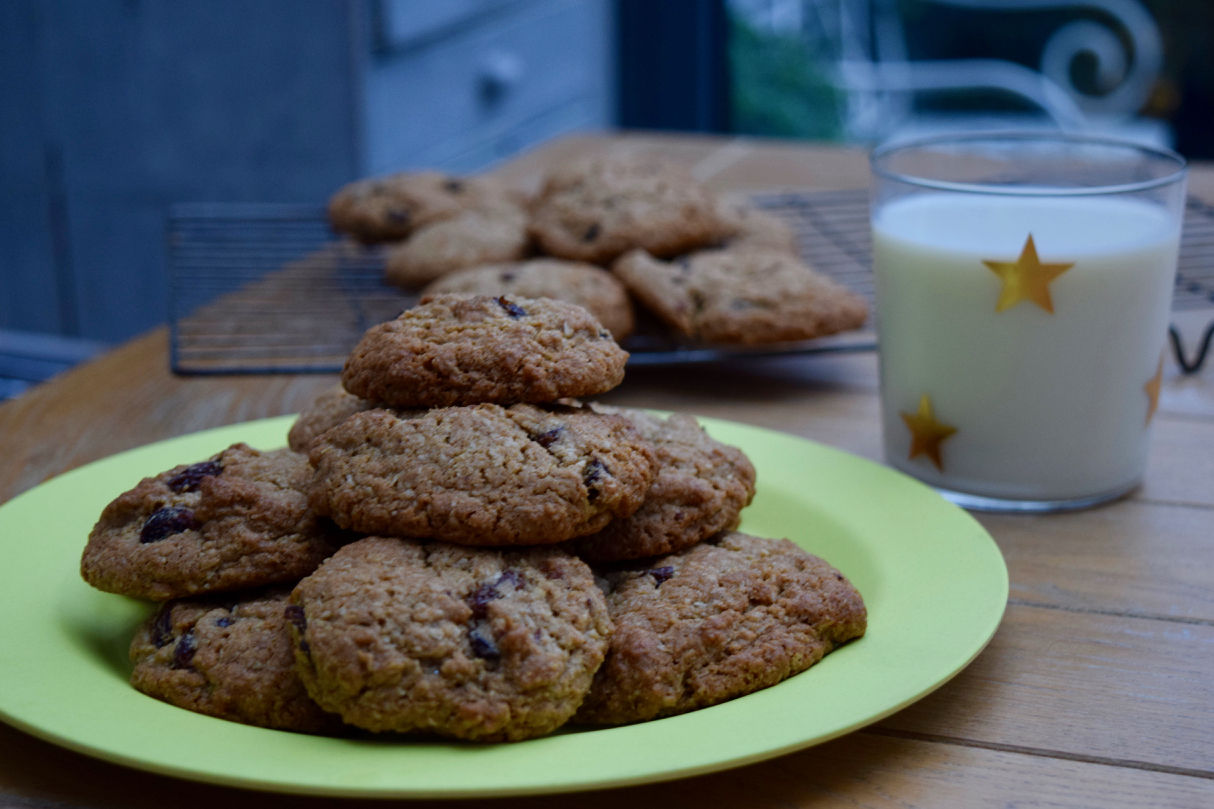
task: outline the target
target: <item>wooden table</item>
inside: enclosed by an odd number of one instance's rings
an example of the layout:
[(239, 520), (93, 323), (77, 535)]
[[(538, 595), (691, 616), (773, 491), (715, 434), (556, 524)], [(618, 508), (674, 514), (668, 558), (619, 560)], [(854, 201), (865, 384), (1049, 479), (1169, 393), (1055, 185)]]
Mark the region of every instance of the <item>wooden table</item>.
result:
[[(503, 801), (502, 806), (657, 807), (753, 806), (757, 807), (1214, 806), (1214, 371), (1183, 379), (1169, 362), (1155, 428), (1146, 483), (1128, 499), (1086, 512), (1053, 516), (978, 516), (1002, 548), (1011, 573), (1011, 594), (1005, 620), (990, 645), (970, 667), (933, 695), (875, 725), (832, 742), (756, 765), (682, 781), (596, 793)], [(319, 376), (175, 378), (168, 371), (166, 330), (159, 328), (0, 407), (0, 502), (68, 469), (141, 444), (215, 426), (299, 411), (335, 380)], [(630, 371), (623, 385), (603, 399), (613, 403), (680, 410), (787, 431), (874, 459), (880, 458), (876, 360), (872, 353), (761, 360), (704, 369)], [(0, 725), (0, 807), (90, 806), (258, 808), (359, 803), (261, 794), (178, 781), (88, 759)], [(501, 168), (502, 177), (531, 185), (553, 161), (592, 150), (657, 151), (691, 163), (700, 179), (723, 191), (782, 187), (853, 188), (867, 185), (867, 160), (860, 150), (706, 138), (626, 135), (556, 141)], [(1214, 167), (1195, 168), (1190, 191), (1214, 201)]]

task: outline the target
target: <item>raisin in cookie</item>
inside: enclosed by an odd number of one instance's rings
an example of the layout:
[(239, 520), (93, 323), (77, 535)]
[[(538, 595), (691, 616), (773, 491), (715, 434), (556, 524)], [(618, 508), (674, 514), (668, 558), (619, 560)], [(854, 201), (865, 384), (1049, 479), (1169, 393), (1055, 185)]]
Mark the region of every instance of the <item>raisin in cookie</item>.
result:
[(362, 533), (436, 538), (467, 545), (524, 545), (554, 543), (600, 530), (614, 517), (628, 516), (639, 507), (655, 473), (652, 450), (627, 419), (565, 406), (549, 411), (530, 405), (477, 405), (409, 413), (377, 409), (357, 414), (324, 434), (309, 455), (316, 472), (309, 495), (312, 506), (342, 526)]
[(417, 229), (434, 222), (453, 218), (463, 211), (514, 199), (509, 189), (491, 178), (479, 177), (458, 178), (437, 172), (401, 173), (356, 181), (343, 187), (330, 200), (328, 212), (331, 225), (337, 231), (346, 233), (365, 243), (400, 240), (409, 236)]
[(504, 295), (532, 298), (554, 298), (584, 307), (609, 331), (617, 342), (622, 342), (634, 329), (634, 317), (631, 303), (623, 284), (609, 272), (591, 264), (547, 258), (538, 258), (522, 262), (469, 268), (448, 274), (426, 287), (422, 295), (467, 294), (499, 296)]
[(297, 666), (310, 695), (324, 708), (340, 714), (347, 723), (372, 731), (424, 732), (473, 741), (515, 741), (545, 734), (559, 727), (577, 710), (605, 654), (611, 630), (603, 598), (587, 565), (553, 547), (507, 552), (372, 536), (345, 547), (296, 587), (292, 597)]
[(859, 327), (867, 317), (867, 306), (861, 297), (784, 252), (753, 249), (722, 249), (697, 252), (667, 263), (639, 250), (627, 254), (614, 264), (613, 271), (642, 303), (683, 336), (709, 343), (757, 344), (808, 339)]
[(768, 687), (809, 668), (838, 645), (865, 634), (866, 612), (860, 594), (836, 569), (787, 540), (764, 539), (728, 532), (678, 554), (655, 559), (643, 568), (606, 573), (607, 601), (615, 629), (610, 652), (574, 722), (597, 724), (618, 724), (648, 720), (706, 707)]
[(598, 158), (557, 169), (549, 178), (532, 208), (531, 231), (542, 251), (557, 257), (602, 264), (609, 262), (629, 249), (643, 248), (655, 255), (670, 256), (715, 243), (731, 234), (730, 225), (719, 215), (717, 197), (694, 180), (685, 168), (650, 157)]
[(421, 303), (393, 320), (369, 329), (346, 361), (341, 379), (347, 391), (361, 398), (378, 401), (394, 407), (435, 407), (484, 403), (540, 403), (604, 392), (621, 382), (628, 354), (620, 349), (605, 329), (584, 308), (561, 301), (504, 296), (443, 295), (422, 299)]
[(337, 384), (321, 393), (312, 405), (299, 416), (288, 432), (288, 445), (294, 451), (304, 453), (311, 449), (317, 438), (325, 432), (341, 423), (355, 413), (383, 406), (377, 403), (362, 399), (347, 392), (341, 385)]
[(285, 449), (264, 453), (239, 443), (206, 461), (176, 468), (145, 480), (107, 505), (92, 531), (82, 557), (81, 572), (86, 582), (104, 591), (159, 600), (294, 581), (306, 575), (335, 550), (336, 532), (309, 509), (304, 491), (312, 475), (305, 457)]
[(307, 732), (321, 732), (339, 729), (342, 723), (335, 715), (325, 713), (310, 699), (295, 669), (295, 653), (286, 618), (288, 590), (239, 595), (229, 600), (210, 598), (167, 602), (139, 628), (129, 650), (134, 667), (130, 683), (141, 692), (187, 710), (250, 725)]
[(642, 506), (630, 516), (613, 520), (599, 532), (570, 541), (566, 548), (591, 563), (635, 559), (679, 551), (721, 531), (736, 528), (740, 520), (740, 511), (751, 502), (755, 489), (755, 469), (742, 451), (714, 440), (703, 430), (691, 415), (677, 414), (663, 419), (640, 410), (594, 406), (597, 411), (621, 414), (629, 419), (654, 449), (658, 474), (645, 496)]
[(431, 224), (420, 229), (405, 241), (388, 249), (385, 261), (385, 281), (394, 285), (409, 288), (420, 287), (455, 270), (489, 263), (518, 260), (528, 255), (530, 240), (527, 229), (527, 214), (520, 206), (498, 205), (484, 210), (467, 210), (453, 218)]

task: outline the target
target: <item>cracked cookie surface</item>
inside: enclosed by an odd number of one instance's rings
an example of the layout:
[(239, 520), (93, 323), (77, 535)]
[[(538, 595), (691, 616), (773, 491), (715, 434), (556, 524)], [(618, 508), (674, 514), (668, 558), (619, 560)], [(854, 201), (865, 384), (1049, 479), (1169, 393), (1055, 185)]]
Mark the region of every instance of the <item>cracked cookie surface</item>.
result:
[(296, 587), (291, 599), (299, 613), (292, 626), (299, 673), (313, 699), (351, 724), (372, 731), (420, 732), (476, 741), (514, 741), (546, 734), (563, 724), (577, 710), (606, 651), (611, 629), (604, 600), (586, 564), (554, 548), (502, 551), (372, 536), (345, 547)]
[(712, 343), (758, 344), (809, 339), (859, 327), (867, 317), (867, 306), (860, 296), (814, 270), (789, 254), (777, 251), (744, 248), (699, 251), (666, 263), (638, 249), (621, 257), (611, 269), (643, 304), (678, 332), (691, 339)]
[(305, 491), (312, 474), (306, 458), (287, 449), (263, 452), (238, 443), (206, 461), (177, 467), (145, 480), (107, 505), (91, 533), (82, 556), (81, 573), (86, 582), (103, 591), (160, 600), (295, 581), (311, 572), (341, 541), (340, 534), (308, 508)]
[(717, 704), (775, 684), (812, 666), (838, 645), (864, 635), (867, 615), (861, 596), (839, 571), (787, 540), (764, 539), (737, 533), (726, 533), (680, 553), (651, 560), (645, 567), (607, 572), (603, 581), (614, 628), (611, 648), (574, 723), (621, 724), (669, 716)]
[(395, 407), (439, 407), (485, 403), (540, 403), (605, 392), (621, 382), (627, 357), (597, 320), (582, 307), (556, 300), (503, 296), (440, 295), (426, 298), (394, 320), (370, 328), (346, 361), (341, 380), (347, 391), (357, 396)]
[(287, 628), (288, 589), (235, 595), (229, 600), (214, 597), (167, 602), (140, 626), (130, 646), (130, 658), (134, 666), (130, 683), (141, 692), (187, 710), (250, 725), (315, 733), (341, 729), (341, 720), (325, 712), (310, 699), (295, 669), (294, 645)]
[(576, 162), (552, 171), (532, 208), (531, 231), (543, 252), (557, 257), (600, 264), (609, 262), (628, 250), (639, 247), (661, 256), (675, 255), (720, 241), (731, 233), (730, 225), (721, 217), (716, 196), (699, 184), (685, 167), (650, 157), (599, 158)]
[(469, 268), (451, 273), (434, 282), (423, 291), (424, 295), (452, 294), (503, 295), (531, 298), (554, 298), (584, 307), (609, 331), (617, 342), (623, 341), (634, 329), (633, 309), (623, 284), (609, 272), (592, 264), (548, 258), (537, 258), (526, 261)]
[(309, 454), (316, 471), (309, 497), (315, 511), (331, 516), (338, 525), (363, 533), (436, 538), (467, 545), (522, 545), (554, 543), (599, 530), (614, 517), (631, 515), (640, 505), (655, 473), (652, 450), (627, 419), (570, 407), (476, 405), (408, 413), (381, 409), (358, 413), (324, 435)]
[(740, 512), (753, 500), (756, 470), (741, 450), (714, 440), (700, 426), (692, 415), (676, 414), (664, 419), (641, 410), (591, 405), (596, 411), (620, 415), (629, 419), (654, 449), (655, 464), (658, 472), (640, 508), (630, 516), (613, 520), (599, 532), (570, 541), (566, 546), (569, 551), (590, 562), (607, 562), (634, 559), (677, 552), (719, 532), (736, 528), (740, 521)]

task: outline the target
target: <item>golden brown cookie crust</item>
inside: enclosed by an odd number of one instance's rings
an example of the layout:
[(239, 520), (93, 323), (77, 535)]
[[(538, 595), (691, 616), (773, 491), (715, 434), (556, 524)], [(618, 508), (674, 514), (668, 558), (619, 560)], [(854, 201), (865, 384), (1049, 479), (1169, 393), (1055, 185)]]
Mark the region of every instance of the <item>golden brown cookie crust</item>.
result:
[(643, 505), (630, 516), (613, 520), (601, 531), (570, 541), (566, 546), (569, 551), (592, 563), (628, 560), (677, 552), (724, 530), (731, 530), (739, 526), (741, 510), (751, 503), (755, 489), (756, 470), (742, 451), (714, 440), (700, 426), (692, 415), (676, 414), (664, 419), (637, 409), (594, 406), (596, 411), (618, 414), (628, 418), (654, 449), (658, 474), (645, 496)]
[(370, 328), (348, 358), (341, 377), (346, 390), (358, 397), (401, 408), (438, 407), (484, 403), (540, 403), (606, 392), (621, 382), (628, 354), (619, 348), (610, 335), (585, 309), (562, 301), (505, 296), (442, 295), (427, 298), (392, 321)]
[(230, 600), (211, 598), (168, 602), (142, 624), (131, 643), (130, 658), (134, 666), (130, 684), (143, 693), (182, 708), (207, 715), (251, 725), (313, 733), (339, 730), (342, 724), (339, 718), (321, 710), (309, 697), (295, 670), (295, 654), (285, 615), (289, 590), (237, 595)]
[(624, 285), (609, 272), (592, 264), (548, 258), (535, 258), (527, 261), (468, 268), (448, 274), (426, 287), (422, 295), (463, 294), (536, 298), (554, 298), (584, 307), (621, 343), (634, 329), (633, 309)]
[(529, 405), (478, 405), (408, 413), (377, 409), (356, 414), (324, 435), (309, 455), (316, 472), (310, 492), (311, 506), (343, 527), (364, 533), (436, 538), (467, 545), (525, 545), (554, 543), (601, 529), (612, 517), (631, 515), (640, 505), (655, 474), (652, 450), (627, 419), (570, 408), (544, 409)]
[(320, 435), (341, 423), (355, 413), (383, 406), (360, 398), (349, 393), (338, 383), (320, 394), (313, 404), (298, 417), (288, 432), (288, 444), (291, 450), (302, 453), (307, 453)]
[(374, 731), (425, 732), (474, 741), (514, 741), (550, 733), (566, 721), (581, 702), (604, 655), (612, 628), (603, 599), (586, 564), (552, 547), (504, 552), (373, 536), (345, 547), (293, 591), (292, 602), (298, 611), (293, 626), (299, 672), (312, 698), (353, 725)]
[(92, 531), (82, 557), (81, 574), (88, 583), (101, 590), (156, 600), (163, 600), (299, 580), (332, 553), (339, 538), (308, 508), (305, 491), (312, 474), (305, 457), (285, 449), (264, 453), (239, 443), (204, 462), (172, 469), (145, 480), (107, 505)]
[(610, 651), (574, 723), (621, 724), (673, 715), (716, 704), (771, 686), (808, 668), (841, 643), (864, 635), (867, 614), (860, 595), (839, 571), (787, 540), (762, 539), (737, 533), (727, 533), (680, 553), (655, 559), (645, 567), (607, 573), (602, 585), (609, 589), (607, 600), (615, 629)]
[(670, 326), (690, 339), (706, 342), (752, 345), (808, 339), (860, 327), (868, 315), (864, 299), (784, 252), (752, 249), (717, 249), (693, 253), (668, 263), (639, 250), (624, 255), (611, 268), (635, 296)]
[(543, 252), (560, 258), (606, 264), (631, 248), (642, 248), (658, 256), (675, 255), (720, 241), (731, 233), (729, 224), (720, 218), (716, 196), (698, 183), (684, 167), (648, 156), (622, 158), (594, 158), (558, 168), (551, 174), (532, 208), (531, 231)]

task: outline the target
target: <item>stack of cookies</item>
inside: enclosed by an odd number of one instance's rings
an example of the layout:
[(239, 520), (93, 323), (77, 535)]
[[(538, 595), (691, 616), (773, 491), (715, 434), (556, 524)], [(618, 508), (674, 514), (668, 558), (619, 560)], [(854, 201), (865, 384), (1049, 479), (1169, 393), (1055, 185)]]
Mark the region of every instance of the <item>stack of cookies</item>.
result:
[(366, 731), (420, 733), (477, 741), (515, 741), (549, 733), (565, 723), (622, 724), (673, 715), (741, 696), (804, 670), (840, 644), (863, 634), (867, 618), (861, 597), (837, 570), (788, 541), (752, 538), (734, 531), (754, 492), (755, 470), (740, 450), (715, 442), (688, 416), (657, 417), (644, 412), (579, 403), (620, 383), (627, 355), (587, 310), (560, 300), (441, 294), (368, 331), (345, 365), (341, 387), (325, 393), (290, 429), (290, 448), (263, 453), (243, 445), (145, 480), (106, 507), (83, 552), (82, 575), (100, 589), (164, 602), (131, 642), (134, 687), (180, 707), (250, 724), (308, 732)]
[(552, 171), (534, 200), (513, 195), (487, 178), (451, 178), (432, 173), (399, 174), (380, 180), (363, 180), (341, 189), (329, 204), (332, 227), (366, 243), (388, 242), (386, 278), (390, 284), (422, 290), (423, 295), (454, 293), (556, 298), (585, 306), (622, 342), (634, 329), (633, 303), (640, 305), (686, 342), (755, 345), (808, 339), (860, 327), (868, 314), (862, 298), (807, 266), (800, 258), (796, 236), (780, 219), (747, 205), (720, 199), (679, 165), (643, 156), (586, 159)]

